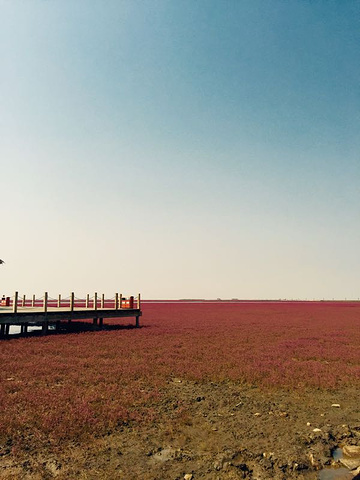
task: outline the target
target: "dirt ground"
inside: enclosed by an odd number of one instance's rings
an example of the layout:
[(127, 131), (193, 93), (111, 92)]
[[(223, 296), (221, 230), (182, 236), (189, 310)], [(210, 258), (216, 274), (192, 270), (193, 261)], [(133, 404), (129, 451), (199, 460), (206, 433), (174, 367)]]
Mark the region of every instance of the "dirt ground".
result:
[(338, 392), (328, 392), (313, 390), (291, 392), (278, 390), (268, 391), (229, 382), (220, 384), (191, 382), (180, 378), (173, 378), (168, 384), (158, 404), (154, 405), (153, 422), (122, 424), (105, 436), (71, 444), (44, 447), (39, 450), (30, 442), (29, 451), (14, 453), (10, 445), (2, 445), (0, 452), (0, 477), (6, 479), (136, 479), (151, 480), (210, 479), (273, 479), (277, 480), (296, 479), (310, 480), (319, 478), (319, 471), (324, 468), (336, 468), (341, 466), (331, 458), (335, 447), (346, 445), (360, 445), (360, 404), (357, 389), (348, 387)]

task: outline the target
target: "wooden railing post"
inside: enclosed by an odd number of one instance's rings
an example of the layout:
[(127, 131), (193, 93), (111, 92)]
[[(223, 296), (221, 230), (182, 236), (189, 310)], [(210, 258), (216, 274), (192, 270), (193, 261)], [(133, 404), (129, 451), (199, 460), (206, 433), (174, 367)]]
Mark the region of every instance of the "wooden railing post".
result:
[(97, 292), (95, 292), (94, 297), (94, 310), (97, 310)]
[(58, 294), (58, 302), (57, 305), (59, 309), (61, 306), (61, 294)]
[(17, 309), (18, 297), (18, 292), (16, 291), (14, 295), (13, 311), (13, 313), (17, 313)]
[(85, 307), (88, 308), (89, 308), (89, 294), (87, 294), (86, 297), (86, 302)]
[(140, 311), (141, 305), (141, 300), (140, 293), (138, 293), (137, 300), (137, 307)]
[(72, 313), (74, 310), (74, 292), (71, 292), (70, 299), (70, 309)]
[(115, 305), (114, 307), (116, 311), (118, 308), (118, 304), (119, 298), (118, 293), (115, 293)]
[(121, 310), (122, 306), (122, 295), (120, 292), (119, 299), (119, 307)]
[(48, 292), (45, 292), (44, 294), (43, 309), (44, 312), (47, 312), (48, 304)]
[(35, 307), (35, 294), (33, 294), (32, 299), (32, 307)]
[(101, 308), (104, 308), (105, 301), (105, 297), (104, 294), (102, 294), (101, 299)]
[(23, 296), (22, 303), (22, 307), (25, 307), (26, 299), (25, 293)]

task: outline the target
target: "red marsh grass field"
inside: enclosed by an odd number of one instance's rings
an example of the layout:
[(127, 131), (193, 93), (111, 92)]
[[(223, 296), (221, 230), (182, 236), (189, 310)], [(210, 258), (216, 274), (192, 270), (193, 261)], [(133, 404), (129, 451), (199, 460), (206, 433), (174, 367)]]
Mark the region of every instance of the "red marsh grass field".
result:
[[(193, 479), (252, 478), (264, 479), (318, 479), (317, 471), (332, 464), (331, 452), (336, 446), (360, 444), (360, 423), (358, 394), (360, 383), (360, 304), (355, 302), (262, 302), (148, 303), (144, 302), (140, 329), (129, 328), (11, 339), (0, 343), (1, 354), (0, 478), (181, 479), (188, 473)], [(116, 319), (106, 323), (117, 324)]]

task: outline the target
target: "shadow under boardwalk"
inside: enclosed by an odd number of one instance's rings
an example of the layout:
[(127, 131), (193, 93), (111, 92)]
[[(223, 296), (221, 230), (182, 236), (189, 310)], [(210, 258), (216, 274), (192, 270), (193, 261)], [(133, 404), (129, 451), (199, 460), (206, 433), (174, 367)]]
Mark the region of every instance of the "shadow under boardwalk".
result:
[(8, 334), (9, 335), (0, 336), (0, 340), (10, 340), (27, 337), (40, 337), (46, 335), (63, 335), (89, 332), (112, 331), (130, 330), (144, 328), (144, 326), (137, 326), (132, 324), (122, 325), (108, 325), (104, 324), (101, 326), (92, 323), (72, 321), (73, 322), (61, 322), (56, 325), (50, 325), (46, 331), (39, 325), (35, 325), (29, 326), (28, 332), (16, 332)]

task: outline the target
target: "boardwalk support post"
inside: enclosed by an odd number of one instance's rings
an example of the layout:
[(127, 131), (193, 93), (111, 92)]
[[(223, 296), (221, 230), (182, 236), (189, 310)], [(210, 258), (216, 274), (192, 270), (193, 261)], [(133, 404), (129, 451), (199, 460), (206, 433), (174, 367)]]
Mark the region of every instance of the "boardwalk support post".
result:
[(136, 328), (139, 328), (139, 318), (141, 317), (137, 316), (136, 317)]
[(45, 292), (44, 294), (43, 309), (44, 312), (47, 312), (48, 304), (48, 292)]
[(74, 310), (74, 292), (71, 292), (70, 299), (70, 311), (73, 312)]
[(18, 296), (18, 292), (16, 291), (14, 295), (13, 311), (13, 313), (17, 313)]
[(24, 323), (22, 324), (21, 325), (21, 334), (23, 335), (27, 334), (28, 330), (28, 323)]
[(115, 303), (114, 307), (116, 311), (118, 309), (118, 305), (119, 299), (118, 293), (115, 293)]

